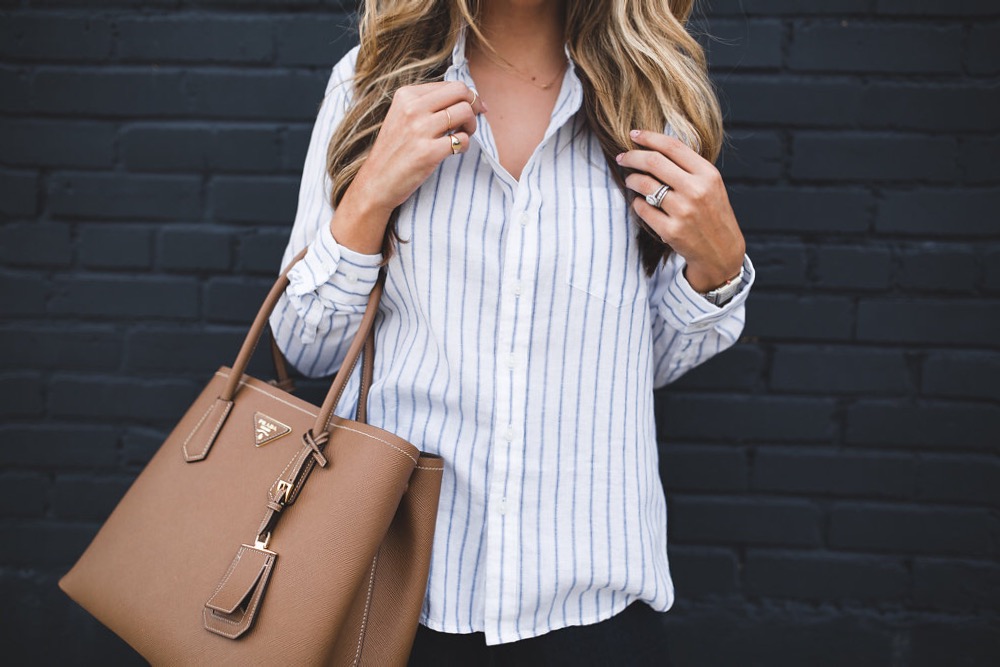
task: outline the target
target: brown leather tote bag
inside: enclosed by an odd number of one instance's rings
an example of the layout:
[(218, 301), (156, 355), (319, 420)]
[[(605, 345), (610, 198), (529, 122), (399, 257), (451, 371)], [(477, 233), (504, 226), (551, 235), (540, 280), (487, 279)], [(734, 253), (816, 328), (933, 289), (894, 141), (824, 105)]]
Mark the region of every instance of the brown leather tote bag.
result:
[[(274, 385), (243, 374), (287, 281), (287, 267), (267, 296), (232, 367), (220, 368), (121, 500), (78, 562), (58, 583), (62, 590), (154, 664), (406, 665), (426, 590), (443, 466), (442, 458), (424, 452), (393, 434), (367, 424), (365, 406), (373, 368), (375, 317), (385, 281), (384, 268), (370, 296), (364, 317), (322, 406), (314, 406)], [(362, 379), (356, 421), (342, 419), (333, 412), (363, 350)]]

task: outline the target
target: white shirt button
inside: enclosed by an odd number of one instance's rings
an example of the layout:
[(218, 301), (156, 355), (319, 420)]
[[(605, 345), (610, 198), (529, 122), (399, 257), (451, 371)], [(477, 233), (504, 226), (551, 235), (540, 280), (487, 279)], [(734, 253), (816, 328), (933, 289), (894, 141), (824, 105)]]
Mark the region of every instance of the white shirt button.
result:
[(504, 435), (505, 439), (509, 442), (512, 442), (514, 438), (514, 431), (512, 427), (508, 427), (505, 432)]
[(500, 499), (500, 501), (498, 510), (500, 515), (505, 515), (506, 511), (506, 499), (505, 497)]
[(351, 283), (355, 283), (358, 281), (358, 277), (356, 273), (352, 271), (353, 272), (349, 272), (345, 275), (347, 276), (347, 280)]
[(515, 296), (515, 297), (519, 297), (521, 294), (522, 290), (522, 286), (520, 281), (518, 281), (514, 283), (513, 288), (513, 292)]
[(519, 218), (521, 226), (525, 226), (527, 225), (529, 221), (529, 217), (528, 213), (524, 212), (520, 214), (520, 218)]
[(507, 358), (507, 365), (509, 369), (514, 369), (516, 364), (516, 359), (514, 355), (510, 354)]

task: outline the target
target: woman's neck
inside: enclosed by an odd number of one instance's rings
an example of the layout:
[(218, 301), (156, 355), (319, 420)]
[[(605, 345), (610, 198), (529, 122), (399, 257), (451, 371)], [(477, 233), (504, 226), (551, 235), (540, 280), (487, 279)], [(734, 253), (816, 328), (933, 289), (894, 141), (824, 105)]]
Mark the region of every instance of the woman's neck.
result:
[(502, 58), (521, 71), (556, 71), (565, 61), (564, 49), (563, 0), (488, 0), (484, 5), (480, 22), (480, 28), (495, 50)]

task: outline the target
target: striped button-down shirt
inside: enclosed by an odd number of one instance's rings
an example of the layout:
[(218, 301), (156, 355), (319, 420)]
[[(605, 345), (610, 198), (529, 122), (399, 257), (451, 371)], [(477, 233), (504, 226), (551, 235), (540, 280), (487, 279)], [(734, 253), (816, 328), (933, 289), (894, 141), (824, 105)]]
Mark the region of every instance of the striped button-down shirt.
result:
[[(756, 274), (746, 255), (741, 292), (720, 308), (699, 295), (680, 273), (685, 261), (675, 252), (648, 278), (642, 269), (635, 234), (638, 228), (581, 113), (582, 88), (571, 61), (543, 139), (516, 180), (501, 165), (487, 114), (483, 114), (466, 153), (447, 158), (401, 208), (397, 225), (403, 242), (390, 262), (376, 325), (376, 351), (367, 420), (444, 459), (445, 467), (422, 625), (452, 634), (483, 631), (489, 645), (529, 638), (566, 626), (595, 623), (608, 618), (638, 599), (663, 612), (675, 602), (668, 560), (666, 503), (659, 471), (652, 392), (735, 343), (744, 326), (744, 302)], [(308, 255), (290, 271), (290, 284), (270, 321), (279, 344), (292, 364), (308, 376), (330, 375), (341, 364), (377, 276), (381, 254), (361, 254), (337, 243), (330, 230), (329, 179), (325, 171), (326, 146), (349, 101), (356, 47), (334, 67), (308, 147), (296, 216), (284, 262), (308, 245)], [(473, 86), (461, 35), (444, 78)], [(356, 368), (335, 413), (352, 418), (360, 381)]]

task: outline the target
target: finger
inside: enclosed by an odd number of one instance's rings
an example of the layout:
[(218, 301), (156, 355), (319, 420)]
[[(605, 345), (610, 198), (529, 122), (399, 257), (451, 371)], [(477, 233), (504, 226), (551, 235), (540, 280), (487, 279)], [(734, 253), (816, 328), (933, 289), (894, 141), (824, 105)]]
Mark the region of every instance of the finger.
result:
[(451, 114), (456, 124), (456, 128), (460, 128), (468, 134), (473, 134), (476, 130), (478, 126), (477, 115), (473, 107), (468, 102), (464, 101), (452, 106)]
[(421, 103), (426, 103), (429, 110), (437, 111), (463, 101), (470, 103), (475, 97), (475, 104), (471, 107), (476, 114), (486, 111), (482, 101), (466, 84), (459, 81), (451, 81), (449, 82), (440, 82), (441, 85), (428, 89), (420, 98)]
[(393, 99), (402, 102), (414, 102), (419, 100), (431, 92), (448, 84), (450, 82), (440, 81), (431, 82), (416, 84), (412, 84), (401, 86), (394, 91)]
[(466, 86), (466, 90), (468, 91), (465, 101), (472, 107), (474, 113), (476, 114), (488, 112), (488, 107), (476, 89)]
[(654, 150), (631, 150), (618, 155), (616, 159), (621, 166), (644, 172), (675, 189), (682, 190), (688, 185), (692, 176), (661, 153)]
[(656, 150), (664, 155), (687, 172), (693, 174), (701, 172), (710, 163), (693, 150), (682, 141), (675, 137), (660, 133), (646, 130), (634, 130), (629, 134), (637, 144)]
[(471, 106), (466, 102), (459, 102), (433, 114), (429, 119), (428, 123), (432, 133), (443, 134), (456, 130), (461, 130), (471, 135), (477, 128), (476, 118)]
[(675, 230), (676, 226), (672, 218), (663, 211), (648, 204), (643, 197), (637, 197), (633, 199), (632, 207), (635, 212), (659, 237), (662, 242), (672, 246), (675, 240)]
[(418, 98), (426, 96), (429, 93), (456, 82), (442, 81), (435, 81), (429, 82), (415, 84), (411, 84), (401, 87), (400, 90), (408, 90), (413, 93), (414, 97)]
[(470, 137), (467, 133), (460, 131), (433, 140), (433, 144), (436, 150), (435, 156), (439, 162), (452, 155), (456, 155), (467, 151), (469, 146)]
[(626, 186), (643, 197), (655, 193), (663, 184), (659, 181), (651, 176), (643, 172), (632, 172), (625, 179)]
[[(645, 200), (646, 196), (656, 193), (662, 185), (660, 181), (642, 172), (633, 172), (626, 177), (625, 182), (627, 187), (637, 193)], [(671, 205), (677, 196), (672, 187), (663, 197), (658, 208), (662, 210), (668, 215), (674, 215)]]

